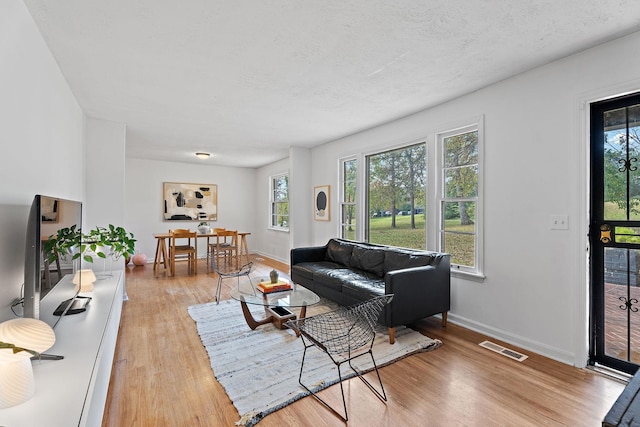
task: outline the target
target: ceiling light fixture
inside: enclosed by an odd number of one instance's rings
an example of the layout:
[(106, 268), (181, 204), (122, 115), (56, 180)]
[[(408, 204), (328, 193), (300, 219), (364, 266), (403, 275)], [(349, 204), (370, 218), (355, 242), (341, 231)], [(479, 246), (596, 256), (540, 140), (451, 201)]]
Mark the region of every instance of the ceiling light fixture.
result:
[(206, 159), (210, 157), (210, 155), (209, 153), (201, 152), (196, 152), (195, 155), (200, 159)]

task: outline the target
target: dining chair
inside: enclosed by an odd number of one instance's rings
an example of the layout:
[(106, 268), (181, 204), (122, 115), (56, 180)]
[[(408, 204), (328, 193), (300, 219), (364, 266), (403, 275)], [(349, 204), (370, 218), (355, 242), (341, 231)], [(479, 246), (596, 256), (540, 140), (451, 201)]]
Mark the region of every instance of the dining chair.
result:
[(228, 230), (224, 229), (216, 232), (215, 241), (212, 245), (212, 252), (215, 264), (219, 266), (221, 260), (230, 264), (234, 263), (236, 268), (238, 267), (238, 234), (237, 230)]
[[(347, 363), (351, 369), (370, 389), (377, 397), (386, 403), (387, 399), (377, 365), (372, 352), (376, 333), (376, 326), (380, 315), (385, 306), (393, 299), (393, 294), (379, 296), (348, 307), (344, 307), (317, 315), (289, 321), (284, 324), (302, 337), (304, 348), (299, 376), (299, 384), (336, 415), (346, 422), (348, 418), (347, 408), (344, 394), (343, 379), (340, 368), (343, 363)], [(337, 367), (342, 397), (344, 415), (330, 405), (317, 395), (318, 385), (308, 386), (302, 382), (303, 373), (307, 351), (310, 347), (315, 347), (326, 354)], [(380, 385), (380, 390), (376, 389), (370, 382), (363, 377), (362, 372), (352, 365), (352, 360), (369, 354)]]
[(208, 269), (214, 264), (213, 261), (216, 254), (216, 248), (218, 247), (219, 243), (217, 239), (218, 234), (226, 231), (226, 229), (221, 227), (217, 227), (212, 230), (214, 236), (207, 236), (207, 263)]
[(175, 263), (176, 259), (187, 259), (188, 263), (188, 271), (197, 274), (197, 233), (188, 229), (176, 229), (174, 230), (169, 230), (170, 240), (169, 250), (170, 266), (170, 275), (175, 275)]

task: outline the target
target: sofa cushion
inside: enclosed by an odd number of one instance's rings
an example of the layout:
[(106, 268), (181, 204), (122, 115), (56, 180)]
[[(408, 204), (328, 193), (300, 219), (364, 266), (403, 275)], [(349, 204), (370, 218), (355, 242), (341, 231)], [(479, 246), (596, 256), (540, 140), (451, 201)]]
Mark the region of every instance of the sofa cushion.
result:
[(318, 265), (314, 270), (313, 280), (316, 285), (326, 287), (338, 292), (342, 292), (342, 289), (346, 278), (353, 272), (348, 268), (334, 264), (332, 265), (336, 266), (332, 268), (327, 265), (331, 263), (322, 263), (322, 265)]
[(384, 273), (391, 271), (408, 268), (425, 266), (430, 265), (433, 261), (433, 255), (427, 252), (422, 253), (413, 251), (406, 251), (391, 249), (384, 252)]
[(365, 247), (354, 245), (351, 255), (351, 258), (348, 265), (353, 268), (372, 273), (379, 277), (384, 276), (384, 266), (385, 252), (384, 250), (370, 247)]
[(327, 245), (327, 257), (329, 260), (344, 266), (348, 266), (351, 256), (353, 245), (349, 243), (340, 241), (335, 239), (331, 239)]
[(385, 291), (385, 283), (380, 279), (369, 279), (362, 277), (351, 281), (343, 283), (342, 290), (343, 293), (358, 300), (363, 301), (377, 296), (384, 295)]
[(306, 263), (300, 263), (292, 265), (291, 268), (292, 276), (295, 272), (296, 276), (298, 276), (309, 280), (313, 280), (313, 272), (315, 263), (310, 263), (304, 262)]

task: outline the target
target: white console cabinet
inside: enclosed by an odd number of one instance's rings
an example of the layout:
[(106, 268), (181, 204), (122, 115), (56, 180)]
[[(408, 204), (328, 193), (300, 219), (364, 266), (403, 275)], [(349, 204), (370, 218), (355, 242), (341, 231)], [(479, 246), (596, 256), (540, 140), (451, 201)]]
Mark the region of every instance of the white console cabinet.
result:
[[(111, 372), (121, 314), (124, 292), (124, 271), (112, 271), (114, 276), (96, 281), (94, 292), (81, 294), (92, 297), (86, 312), (63, 317), (55, 327), (56, 343), (45, 353), (65, 356), (63, 360), (45, 360), (33, 362), (36, 392), (34, 397), (23, 403), (7, 409), (0, 409), (0, 426), (13, 427), (31, 427), (35, 426), (60, 427), (80, 426), (97, 427), (101, 425)], [(40, 309), (40, 318), (52, 326), (58, 318), (53, 312), (60, 302), (73, 296), (72, 276), (68, 275), (43, 299)]]

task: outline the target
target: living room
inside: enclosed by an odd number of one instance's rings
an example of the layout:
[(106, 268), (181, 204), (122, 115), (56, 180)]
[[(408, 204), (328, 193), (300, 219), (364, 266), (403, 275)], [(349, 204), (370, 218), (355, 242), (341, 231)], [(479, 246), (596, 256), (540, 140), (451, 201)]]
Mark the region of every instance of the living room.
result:
[[(480, 118), (484, 125), (484, 236), (482, 281), (452, 274), (449, 321), (568, 365), (585, 367), (588, 354), (588, 269), (587, 246), (589, 185), (588, 154), (588, 103), (640, 89), (639, 32), (633, 32), (613, 40), (589, 41), (592, 47), (560, 59), (550, 58), (548, 63), (410, 115), (312, 148), (291, 147), (286, 157), (257, 168), (235, 167), (164, 161), (127, 156), (128, 125), (83, 110), (22, 0), (10, 0), (0, 5), (0, 55), (3, 65), (0, 75), (0, 115), (2, 122), (3, 188), (0, 192), (0, 224), (5, 236), (0, 241), (0, 268), (4, 273), (0, 304), (0, 321), (12, 317), (8, 307), (19, 294), (23, 276), (22, 249), (28, 204), (36, 193), (83, 201), (86, 225), (120, 224), (137, 236), (136, 249), (153, 259), (156, 244), (153, 234), (170, 228), (161, 218), (162, 182), (190, 182), (215, 183), (218, 187), (219, 224), (251, 232), (249, 250), (287, 264), (291, 247), (326, 243), (339, 230), (335, 214), (329, 222), (312, 221), (310, 189), (319, 184), (339, 188), (337, 166), (340, 158), (374, 152), (424, 139), (433, 146), (436, 133)], [(288, 171), (291, 183), (291, 222), (289, 234), (269, 229), (266, 222), (269, 203), (269, 176)], [(569, 217), (568, 230), (550, 230), (549, 217), (558, 213)]]

